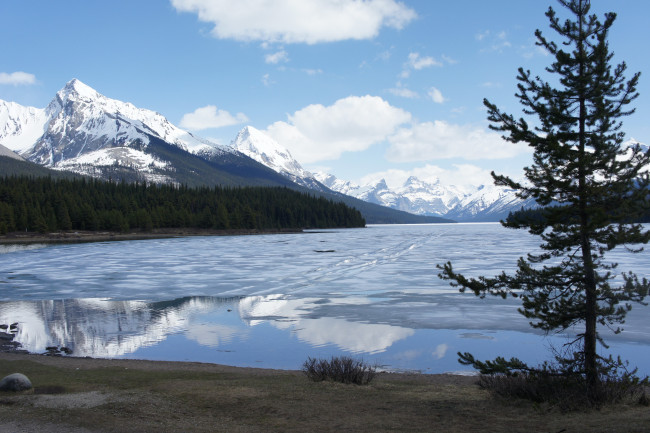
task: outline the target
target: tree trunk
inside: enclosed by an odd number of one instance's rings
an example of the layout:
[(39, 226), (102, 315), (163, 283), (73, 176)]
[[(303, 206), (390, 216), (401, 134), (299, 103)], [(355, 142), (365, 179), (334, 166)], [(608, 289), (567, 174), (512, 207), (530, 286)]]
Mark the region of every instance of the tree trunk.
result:
[[(587, 177), (585, 157), (586, 137), (586, 120), (587, 116), (586, 97), (586, 90), (582, 85), (579, 91), (579, 148), (578, 159), (579, 208), (581, 231), (581, 246), (584, 275), (585, 305), (584, 359), (584, 369), (587, 386), (587, 395), (591, 402), (597, 401), (600, 389), (600, 380), (597, 359), (597, 290), (592, 257), (589, 221), (587, 206), (588, 195), (587, 186)], [(581, 78), (585, 76), (585, 61), (583, 21), (585, 17), (581, 14), (579, 18), (579, 35), (578, 47), (580, 59), (579, 74)]]

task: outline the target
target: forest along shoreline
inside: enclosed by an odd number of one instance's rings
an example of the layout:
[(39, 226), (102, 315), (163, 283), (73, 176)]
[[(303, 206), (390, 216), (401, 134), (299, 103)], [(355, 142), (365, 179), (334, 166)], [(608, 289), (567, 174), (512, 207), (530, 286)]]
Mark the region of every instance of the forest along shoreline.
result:
[(89, 243), (95, 242), (139, 240), (202, 236), (230, 236), (253, 235), (288, 234), (300, 234), (306, 232), (302, 229), (203, 229), (186, 228), (188, 229), (155, 229), (151, 231), (131, 231), (126, 233), (109, 231), (85, 231), (81, 230), (46, 233), (30, 232), (16, 232), (0, 235), (0, 245), (31, 244), (42, 244)]

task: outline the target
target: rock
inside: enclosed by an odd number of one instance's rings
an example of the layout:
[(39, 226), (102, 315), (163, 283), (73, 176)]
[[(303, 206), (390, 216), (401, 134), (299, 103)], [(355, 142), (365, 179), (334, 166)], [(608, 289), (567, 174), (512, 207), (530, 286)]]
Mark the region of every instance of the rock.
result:
[(20, 373), (13, 373), (3, 378), (0, 382), (0, 391), (21, 391), (31, 389), (32, 387), (31, 381), (24, 375)]

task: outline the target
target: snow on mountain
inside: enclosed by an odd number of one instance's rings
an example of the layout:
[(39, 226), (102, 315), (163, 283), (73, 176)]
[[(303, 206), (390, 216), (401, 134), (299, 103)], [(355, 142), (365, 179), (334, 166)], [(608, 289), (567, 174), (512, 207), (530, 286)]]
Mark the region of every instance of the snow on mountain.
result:
[(460, 187), (453, 185), (444, 185), (438, 180), (432, 183), (423, 181), (414, 176), (410, 177), (399, 187), (391, 189), (384, 179), (362, 186), (340, 180), (331, 174), (317, 173), (316, 178), (331, 189), (363, 200), (400, 210), (420, 215), (432, 215), (462, 221), (496, 221), (506, 216), (511, 211), (516, 210), (523, 206), (533, 206), (532, 202), (524, 202), (515, 196), (513, 191), (509, 189), (492, 185), (475, 187)]
[[(131, 104), (108, 98), (74, 78), (60, 91), (45, 109), (26, 107), (13, 103), (0, 102), (0, 143), (17, 152), (31, 161), (54, 168), (64, 165), (69, 168), (75, 165), (74, 160), (88, 153), (93, 153), (95, 157), (107, 162), (111, 155), (118, 155), (111, 149), (117, 147), (147, 147), (150, 135), (195, 154), (228, 152), (227, 148), (218, 148), (207, 140), (197, 137), (173, 125), (162, 115), (150, 110), (138, 108)], [(141, 161), (140, 157), (130, 162), (136, 167)], [(98, 156), (97, 151), (103, 151), (103, 157)], [(122, 156), (128, 153), (121, 152)]]
[(536, 207), (534, 200), (523, 200), (517, 197), (514, 190), (507, 188), (494, 185), (481, 185), (474, 191), (459, 201), (459, 203), (447, 212), (446, 217), (461, 221), (497, 221), (506, 217), (512, 211), (518, 210), (522, 207)]
[(32, 147), (37, 140), (42, 136), (45, 131), (49, 115), (46, 109), (42, 109), (31, 107), (25, 107), (13, 102), (8, 102), (0, 100), (0, 143), (14, 152), (20, 153), (25, 151)]
[(445, 214), (468, 195), (468, 190), (452, 185), (442, 185), (438, 179), (433, 183), (427, 183), (411, 175), (402, 186), (396, 190), (397, 194), (402, 197), (403, 209), (417, 214), (436, 215), (441, 215)]
[(314, 173), (314, 177), (320, 182), (328, 188), (334, 191), (339, 192), (346, 195), (355, 196), (356, 198), (355, 192), (360, 189), (360, 186), (353, 183), (349, 181), (344, 181), (337, 178), (333, 175), (321, 172), (316, 172), (318, 173)]
[(313, 175), (302, 167), (292, 156), (289, 151), (272, 138), (252, 126), (245, 126), (238, 134), (234, 140), (230, 144), (231, 148), (255, 160), (290, 179), (297, 184), (302, 185), (308, 188), (318, 190), (323, 190), (323, 187)]
[(122, 166), (132, 166), (137, 167), (139, 172), (143, 178), (150, 182), (159, 183), (174, 183), (174, 179), (168, 176), (160, 174), (161, 169), (173, 170), (168, 162), (157, 159), (151, 155), (140, 150), (127, 147), (113, 147), (111, 148), (106, 148), (91, 152), (85, 153), (77, 157), (64, 160), (59, 163), (56, 168), (62, 170), (72, 171), (81, 174), (95, 177), (97, 167), (106, 167), (115, 165)]

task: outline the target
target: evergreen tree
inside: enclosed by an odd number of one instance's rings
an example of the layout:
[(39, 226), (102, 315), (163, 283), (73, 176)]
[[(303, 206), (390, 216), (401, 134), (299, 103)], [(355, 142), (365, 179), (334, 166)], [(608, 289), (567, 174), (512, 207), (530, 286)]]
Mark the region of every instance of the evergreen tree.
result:
[[(551, 7), (546, 14), (551, 28), (563, 38), (561, 45), (546, 39), (540, 31), (536, 31), (537, 43), (555, 57), (547, 69), (552, 81), (546, 81), (521, 68), (518, 74), (518, 98), (526, 115), (536, 117), (538, 126), (532, 127), (522, 118), (518, 120), (485, 99), (492, 130), (502, 131), (507, 141), (526, 143), (534, 149), (533, 165), (524, 169), (527, 182), (519, 183), (505, 176), (492, 174), (496, 184), (516, 189), (520, 198), (534, 198), (544, 209), (533, 218), (519, 217), (502, 223), (508, 228), (525, 229), (541, 238), (542, 253), (520, 258), (515, 275), (501, 274), (493, 278), (482, 277), (469, 279), (453, 271), (451, 263), (440, 266), (440, 277), (449, 280), (462, 291), (469, 289), (479, 296), (492, 295), (522, 297), (521, 314), (532, 320), (531, 325), (547, 332), (565, 330), (576, 325), (584, 326), (569, 357), (558, 359), (564, 371), (578, 372), (585, 380), (587, 395), (593, 404), (599, 400), (603, 377), (613, 374), (620, 361), (598, 357), (597, 342), (605, 344), (597, 331), (597, 325), (611, 327), (617, 333), (633, 302), (642, 303), (648, 293), (649, 283), (632, 273), (622, 274), (623, 284), (614, 284), (616, 264), (605, 261), (605, 254), (620, 245), (642, 245), (650, 241), (650, 233), (636, 222), (648, 209), (649, 174), (642, 171), (650, 165), (650, 152), (643, 152), (639, 145), (623, 146), (622, 118), (635, 112), (627, 107), (638, 95), (636, 89), (640, 73), (625, 80), (626, 63), (612, 67), (607, 35), (617, 15), (607, 12), (602, 23), (590, 13), (590, 0), (558, 0), (573, 16), (562, 23)], [(459, 361), (485, 370), (500, 371), (522, 367), (515, 357), (509, 364), (502, 358), (484, 363), (465, 352)]]

